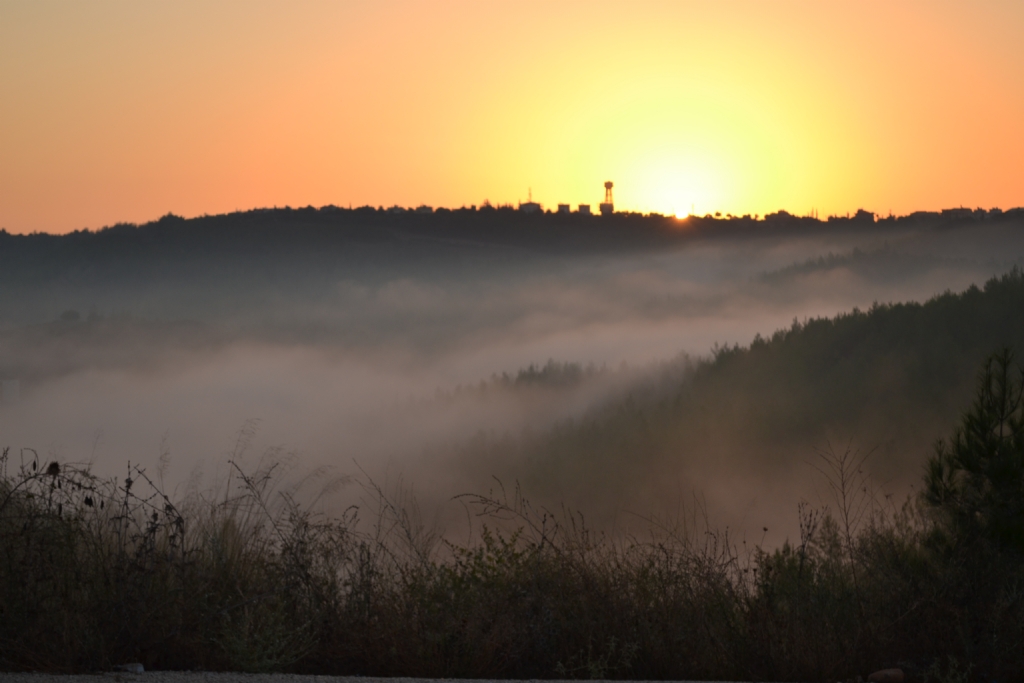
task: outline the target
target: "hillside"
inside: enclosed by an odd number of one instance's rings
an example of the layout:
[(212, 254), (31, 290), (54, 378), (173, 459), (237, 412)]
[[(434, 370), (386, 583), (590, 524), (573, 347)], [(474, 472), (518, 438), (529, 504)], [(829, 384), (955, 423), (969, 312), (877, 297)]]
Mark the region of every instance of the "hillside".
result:
[(718, 348), (712, 358), (695, 363), (685, 358), (658, 366), (628, 391), (578, 419), (566, 419), (552, 429), (518, 434), (483, 434), (457, 449), (456, 460), (480, 482), (490, 475), (520, 482), (528, 495), (567, 502), (607, 523), (623, 508), (642, 514), (667, 515), (694, 492), (707, 503), (712, 513), (723, 513), (725, 522), (752, 528), (793, 521), (794, 504), (814, 490), (816, 450), (852, 448), (872, 452), (866, 464), (881, 490), (903, 494), (920, 478), (921, 467), (935, 442), (964, 409), (974, 389), (977, 369), (987, 354), (1004, 345), (1024, 350), (1024, 274), (1015, 270), (980, 287), (938, 296), (926, 302), (879, 305), (829, 318), (814, 318), (755, 340), (750, 346)]

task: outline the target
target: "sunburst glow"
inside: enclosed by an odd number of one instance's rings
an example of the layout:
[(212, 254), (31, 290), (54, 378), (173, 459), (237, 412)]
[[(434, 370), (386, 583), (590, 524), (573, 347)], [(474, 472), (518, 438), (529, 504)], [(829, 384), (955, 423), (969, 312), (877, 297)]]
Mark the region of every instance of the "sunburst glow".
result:
[(901, 212), (947, 206), (1009, 206), (1024, 203), (1024, 92), (1024, 56), (1016, 41), (1024, 22), (1024, 4), (1002, 0), (977, 5), (892, 3), (636, 2), (625, 8), (577, 3), (416, 3), (406, 0), (359, 3), (315, 2), (287, 5), (236, 2), (124, 5), (108, 0), (77, 4), (5, 3), (0, 7), (0, 118), (0, 227), (18, 231), (68, 229), (156, 217), (168, 211), (190, 215), (272, 205), (462, 205), (523, 200), (529, 187), (543, 204), (599, 202), (604, 179), (615, 180), (617, 208), (634, 211), (758, 213), (815, 206), (824, 214), (865, 208)]

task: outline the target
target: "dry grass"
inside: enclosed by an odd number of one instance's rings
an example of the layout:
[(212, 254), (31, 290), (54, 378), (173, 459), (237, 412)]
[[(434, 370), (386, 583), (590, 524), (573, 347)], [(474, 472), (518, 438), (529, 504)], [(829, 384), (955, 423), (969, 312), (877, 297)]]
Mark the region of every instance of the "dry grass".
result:
[(0, 668), (10, 670), (90, 671), (126, 661), (142, 661), (148, 668), (299, 672), (427, 677), (843, 680), (887, 666), (902, 666), (922, 681), (969, 675), (1007, 681), (1024, 671), (1024, 574), (1014, 557), (980, 562), (928, 546), (932, 523), (914, 504), (897, 511), (869, 497), (857, 478), (857, 454), (825, 452), (821, 465), (836, 486), (833, 510), (801, 509), (801, 542), (774, 551), (738, 546), (695, 516), (679, 527), (653, 523), (645, 538), (611, 539), (589, 532), (578, 514), (533, 509), (519, 493), (462, 497), (479, 530), (465, 546), (444, 542), (417, 523), (409, 504), (367, 483), (372, 519), (362, 525), (354, 508), (336, 520), (313, 514), (280, 486), (280, 471), (274, 463), (250, 473), (235, 465), (219, 494), (171, 500), (136, 466), (120, 480), (99, 480), (82, 467), (41, 461), (32, 451), (13, 456), (5, 450), (0, 461)]

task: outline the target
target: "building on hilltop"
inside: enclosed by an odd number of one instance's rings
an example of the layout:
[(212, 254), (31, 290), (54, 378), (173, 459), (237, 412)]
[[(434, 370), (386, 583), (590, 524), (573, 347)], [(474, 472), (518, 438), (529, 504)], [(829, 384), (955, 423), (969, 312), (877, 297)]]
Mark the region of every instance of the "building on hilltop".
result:
[(557, 212), (560, 214), (568, 214), (571, 212), (571, 208), (569, 204), (557, 204)]
[(591, 208), (590, 204), (580, 204), (578, 207), (578, 213), (581, 215), (588, 215), (586, 216), (592, 215)]
[(844, 216), (832, 215), (828, 216), (827, 223), (843, 223), (843, 222), (859, 224), (874, 224), (876, 219), (876, 214), (859, 208), (856, 213), (851, 217), (848, 213)]
[(539, 203), (533, 202), (532, 197), (532, 188), (530, 188), (528, 194), (528, 202), (525, 203), (519, 202), (519, 210), (523, 213), (530, 214), (540, 212), (542, 208)]
[(972, 209), (960, 207), (961, 208), (944, 209), (940, 212), (943, 218), (954, 219), (967, 219), (975, 217)]
[(862, 223), (875, 223), (875, 213), (867, 211), (863, 209), (858, 209), (854, 216), (853, 215), (853, 220)]
[(919, 223), (933, 220), (941, 215), (937, 212), (929, 211), (918, 211), (908, 214), (906, 218), (914, 222)]

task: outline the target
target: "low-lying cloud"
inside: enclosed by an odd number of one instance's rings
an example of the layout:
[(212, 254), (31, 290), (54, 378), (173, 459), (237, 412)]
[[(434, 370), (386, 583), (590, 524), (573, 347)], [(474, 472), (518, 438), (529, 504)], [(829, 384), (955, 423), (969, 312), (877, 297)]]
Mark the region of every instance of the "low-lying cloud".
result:
[[(142, 281), (134, 290), (100, 282), (84, 293), (55, 282), (36, 298), (43, 322), (28, 322), (24, 306), (2, 334), (3, 372), (23, 382), (20, 403), (0, 406), (0, 435), (15, 450), (32, 447), (45, 457), (92, 463), (99, 474), (119, 474), (129, 460), (156, 468), (163, 452), (171, 452), (165, 477), (169, 489), (183, 484), (198, 467), (212, 473), (233, 452), (242, 426), (259, 419), (252, 453), (275, 445), (296, 453), (310, 467), (328, 465), (338, 472), (405, 478), (430, 505), (492, 484), (479, 465), (469, 466), (457, 456), (474, 437), (539, 433), (569, 418), (578, 419), (674, 366), (672, 358), (707, 356), (716, 345), (744, 344), (799, 320), (870, 306), (874, 302), (920, 301), (947, 290), (961, 290), (1020, 263), (1024, 253), (1018, 225), (1001, 225), (936, 232), (906, 230), (881, 237), (874, 233), (698, 241), (667, 250), (571, 255), (502, 254), (495, 269), (455, 264), (455, 277), (438, 264), (419, 272), (376, 272), (370, 262), (357, 272), (325, 272), (313, 279), (298, 272), (269, 286), (241, 267), (205, 282), (210, 294), (204, 300), (186, 280)], [(574, 504), (605, 509), (600, 521), (619, 519), (606, 509), (648, 497), (652, 507), (630, 513), (659, 514), (697, 496), (732, 525), (751, 530), (780, 526), (813, 484), (813, 444), (763, 444), (761, 453), (739, 452), (753, 446), (711, 415), (708, 426), (721, 432), (717, 451), (672, 472), (660, 462), (629, 482), (632, 492), (583, 489), (564, 492)], [(592, 365), (595, 370), (568, 385), (531, 389), (492, 378), (551, 360)], [(528, 459), (494, 464), (493, 474), (529, 479)], [(60, 312), (80, 308), (78, 320), (53, 321)], [(891, 478), (902, 494), (908, 485), (903, 475)], [(544, 503), (553, 503), (559, 491), (543, 491)], [(838, 443), (857, 435), (835, 434)]]

